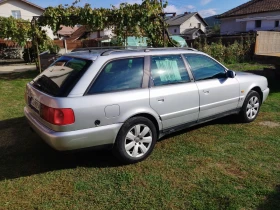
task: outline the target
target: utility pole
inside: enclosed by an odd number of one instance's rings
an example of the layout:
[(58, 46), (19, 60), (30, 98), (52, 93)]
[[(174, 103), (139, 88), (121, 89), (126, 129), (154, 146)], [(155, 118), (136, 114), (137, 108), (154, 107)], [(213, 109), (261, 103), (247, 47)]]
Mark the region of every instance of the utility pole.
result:
[[(170, 15), (172, 14), (174, 16), (177, 14), (173, 12), (169, 13), (164, 12), (163, 4), (163, 0), (160, 0), (161, 5), (162, 9), (162, 15), (161, 13), (162, 19), (162, 30), (163, 44), (164, 48), (165, 46), (165, 34), (166, 36), (165, 29), (165, 19), (166, 15)], [(170, 38), (168, 32), (167, 33), (167, 37), (170, 42)]]
[(163, 47), (165, 47), (165, 21), (164, 23), (165, 19), (165, 15), (163, 5), (163, 1), (161, 0), (160, 1), (162, 9), (162, 31), (163, 43)]
[(31, 23), (33, 30), (33, 48), (35, 43), (36, 54), (37, 60), (36, 64), (37, 66), (37, 70), (39, 70), (41, 74), (42, 68), (41, 70), (41, 66), (40, 55), (38, 42), (38, 38), (36, 32), (36, 17), (32, 17), (34, 18), (32, 19)]

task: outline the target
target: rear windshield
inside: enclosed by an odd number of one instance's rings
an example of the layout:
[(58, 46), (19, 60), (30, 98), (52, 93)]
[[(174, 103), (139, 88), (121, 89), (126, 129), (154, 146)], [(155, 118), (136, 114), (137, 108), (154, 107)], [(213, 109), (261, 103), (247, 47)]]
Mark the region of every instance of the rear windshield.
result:
[(67, 96), (85, 72), (89, 67), (93, 61), (63, 56), (55, 62), (32, 81), (31, 84), (37, 89), (41, 91), (50, 95), (55, 96), (63, 97)]

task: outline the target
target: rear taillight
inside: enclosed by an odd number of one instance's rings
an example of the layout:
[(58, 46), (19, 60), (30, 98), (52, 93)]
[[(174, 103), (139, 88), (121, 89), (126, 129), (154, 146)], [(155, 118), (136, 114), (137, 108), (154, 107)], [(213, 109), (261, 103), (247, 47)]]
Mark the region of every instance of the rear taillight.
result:
[(73, 110), (69, 108), (52, 108), (41, 104), (40, 113), (41, 118), (50, 123), (56, 125), (65, 125), (72, 124), (75, 122), (75, 118)]

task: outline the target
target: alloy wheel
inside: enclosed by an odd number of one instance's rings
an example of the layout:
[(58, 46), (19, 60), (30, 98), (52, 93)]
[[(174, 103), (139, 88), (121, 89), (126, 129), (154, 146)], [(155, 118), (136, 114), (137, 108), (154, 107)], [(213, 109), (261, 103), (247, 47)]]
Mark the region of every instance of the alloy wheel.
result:
[(257, 116), (259, 109), (260, 104), (259, 101), (258, 97), (254, 96), (248, 101), (248, 102), (246, 110), (246, 114), (248, 118), (248, 119), (252, 120), (253, 119)]
[(142, 156), (147, 153), (151, 146), (152, 142), (152, 132), (150, 128), (146, 125), (142, 124), (138, 124), (136, 125), (130, 129), (125, 138), (125, 149), (128, 155), (134, 158), (138, 158)]

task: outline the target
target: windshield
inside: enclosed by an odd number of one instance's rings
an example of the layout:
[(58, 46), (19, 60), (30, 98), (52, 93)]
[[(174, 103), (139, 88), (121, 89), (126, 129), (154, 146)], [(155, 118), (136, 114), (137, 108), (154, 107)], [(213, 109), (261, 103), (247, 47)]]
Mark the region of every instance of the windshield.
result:
[(82, 76), (92, 63), (92, 61), (83, 59), (75, 58), (64, 56), (62, 56), (55, 62), (38, 76), (34, 79), (31, 83), (35, 88), (43, 92), (53, 96), (61, 96), (59, 97), (67, 96)]

